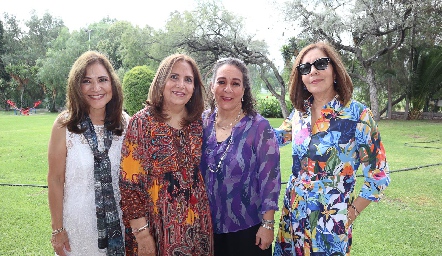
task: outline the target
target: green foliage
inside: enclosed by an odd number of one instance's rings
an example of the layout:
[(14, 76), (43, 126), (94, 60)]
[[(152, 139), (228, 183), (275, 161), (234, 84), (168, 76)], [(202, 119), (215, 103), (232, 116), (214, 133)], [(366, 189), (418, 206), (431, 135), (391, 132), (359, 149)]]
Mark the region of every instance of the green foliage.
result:
[(426, 103), (435, 95), (441, 93), (442, 89), (442, 47), (433, 47), (435, 48), (416, 50), (416, 56), (415, 67), (413, 67), (411, 99), (412, 105), (410, 116), (412, 120), (418, 118)]
[(155, 73), (146, 66), (137, 66), (132, 69), (125, 74), (123, 81), (124, 107), (128, 114), (132, 115), (144, 107), (144, 104), (147, 99), (148, 92), (151, 84), (155, 75)]
[(37, 63), (39, 67), (37, 75), (39, 82), (45, 89), (47, 104), (47, 108), (51, 112), (57, 112), (59, 108), (64, 106), (66, 97), (65, 97), (67, 81), (67, 78), (72, 65), (77, 57), (76, 50), (72, 50), (77, 48), (70, 48), (66, 49), (66, 45), (72, 40), (71, 36), (67, 28), (63, 28), (56, 40), (53, 43), (53, 48), (49, 49), (46, 54), (46, 58), (39, 59)]
[[(264, 117), (269, 118), (282, 118), (283, 116), (279, 101), (274, 97), (270, 96), (263, 96), (265, 97), (258, 98), (257, 101), (257, 109), (260, 114)], [(286, 100), (286, 104), (288, 107), (289, 114), (291, 112), (293, 108), (291, 102), (288, 100)]]

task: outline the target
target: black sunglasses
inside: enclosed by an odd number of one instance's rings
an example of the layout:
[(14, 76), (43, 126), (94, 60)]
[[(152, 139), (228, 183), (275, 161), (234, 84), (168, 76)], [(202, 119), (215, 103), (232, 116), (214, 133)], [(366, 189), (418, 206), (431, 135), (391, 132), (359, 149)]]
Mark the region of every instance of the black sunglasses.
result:
[(308, 63), (300, 64), (296, 67), (301, 74), (302, 75), (306, 75), (310, 73), (311, 72), (311, 68), (312, 64), (317, 70), (324, 70), (328, 67), (328, 63), (331, 62), (330, 58), (326, 57), (324, 57), (316, 60), (312, 63), (306, 62)]

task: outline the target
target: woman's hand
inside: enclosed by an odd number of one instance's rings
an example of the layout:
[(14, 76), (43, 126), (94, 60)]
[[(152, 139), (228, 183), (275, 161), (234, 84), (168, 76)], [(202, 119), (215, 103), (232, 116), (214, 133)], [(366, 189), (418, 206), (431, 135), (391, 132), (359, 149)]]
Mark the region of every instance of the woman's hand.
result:
[(138, 244), (138, 256), (155, 256), (156, 254), (156, 250), (154, 237), (150, 234), (149, 229), (147, 229), (142, 231), (135, 234), (135, 237)]
[(67, 233), (66, 231), (62, 231), (62, 232), (52, 236), (51, 240), (52, 246), (56, 254), (60, 256), (66, 256), (65, 251), (65, 249), (70, 252), (71, 250)]
[(256, 235), (256, 242), (255, 244), (259, 246), (262, 250), (268, 249), (271, 245), (273, 241), (274, 237), (274, 233), (273, 230), (270, 230), (265, 228), (261, 226), (258, 230), (257, 234)]

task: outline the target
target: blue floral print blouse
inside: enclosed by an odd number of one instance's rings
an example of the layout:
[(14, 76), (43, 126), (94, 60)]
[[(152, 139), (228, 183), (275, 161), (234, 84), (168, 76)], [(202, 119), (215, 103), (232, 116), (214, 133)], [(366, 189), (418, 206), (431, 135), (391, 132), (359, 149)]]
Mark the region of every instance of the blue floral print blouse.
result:
[(390, 180), (384, 147), (376, 124), (369, 108), (356, 101), (351, 101), (344, 106), (336, 97), (322, 108), (320, 117), (315, 124), (311, 124), (311, 108), (312, 98), (306, 101), (307, 110), (304, 114), (295, 109), (276, 132), (280, 145), (292, 142), (292, 154), (293, 160), (292, 173), (289, 178), (284, 198), (278, 234), (276, 238), (274, 255), (344, 255), (350, 251), (351, 245), (351, 226), (348, 225), (347, 208), (357, 196), (354, 191), (356, 180), (356, 172), (360, 166), (364, 177), (364, 183), (358, 195), (372, 201), (380, 201), (383, 190), (389, 185)]

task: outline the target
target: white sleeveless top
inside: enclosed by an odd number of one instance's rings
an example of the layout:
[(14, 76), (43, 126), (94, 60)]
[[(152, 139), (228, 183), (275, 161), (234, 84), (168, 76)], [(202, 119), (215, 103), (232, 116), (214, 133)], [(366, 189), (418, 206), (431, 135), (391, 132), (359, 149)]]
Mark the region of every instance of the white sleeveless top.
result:
[[(106, 249), (99, 250), (97, 241), (98, 237), (95, 200), (94, 177), (94, 159), (92, 151), (84, 135), (72, 133), (66, 129), (66, 140), (67, 152), (65, 176), (64, 198), (63, 205), (63, 223), (68, 235), (71, 248), (71, 252), (65, 252), (69, 255), (73, 255), (78, 256), (83, 255), (87, 256), (102, 255), (106, 255)], [(109, 150), (109, 156), (111, 164), (112, 183), (114, 194), (121, 219), (122, 214), (119, 203), (121, 198), (119, 188), (119, 169), (121, 157), (121, 149), (127, 126), (130, 117), (125, 113), (124, 118), (125, 128), (122, 136), (113, 135), (113, 139), (112, 144)], [(99, 150), (102, 151), (104, 147), (104, 125), (93, 125), (97, 136)], [(122, 232), (124, 237), (124, 227), (121, 220)]]

